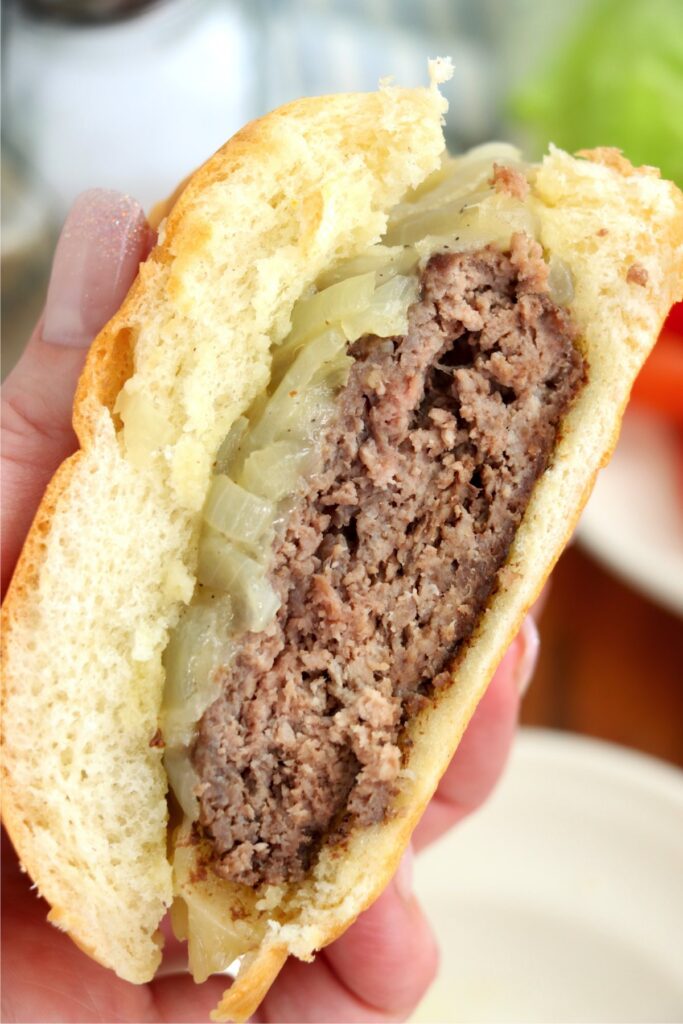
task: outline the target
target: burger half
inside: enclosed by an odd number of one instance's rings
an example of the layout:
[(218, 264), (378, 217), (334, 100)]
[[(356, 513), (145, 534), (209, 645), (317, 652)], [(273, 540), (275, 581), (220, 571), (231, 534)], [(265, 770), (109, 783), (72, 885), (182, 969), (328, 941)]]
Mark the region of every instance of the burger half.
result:
[(288, 955), (307, 959), (341, 933), (386, 885), (499, 660), (561, 551), (616, 437), (631, 385), (683, 283), (683, 197), (652, 168), (633, 168), (616, 150), (593, 150), (575, 158), (556, 150), (532, 166), (510, 145), (492, 143), (455, 158), (444, 153), (439, 82), (448, 69), (435, 61), (430, 88), (301, 100), (245, 127), (202, 167), (159, 214), (159, 240), (121, 308), (93, 344), (76, 396), (73, 418), (81, 449), (63, 464), (45, 493), (4, 607), (4, 819), (21, 860), (52, 907), (49, 918), (99, 961), (134, 983), (150, 980), (161, 958), (157, 927), (169, 907), (198, 982), (241, 957), (240, 973), (214, 1018), (242, 1020), (252, 1013)]

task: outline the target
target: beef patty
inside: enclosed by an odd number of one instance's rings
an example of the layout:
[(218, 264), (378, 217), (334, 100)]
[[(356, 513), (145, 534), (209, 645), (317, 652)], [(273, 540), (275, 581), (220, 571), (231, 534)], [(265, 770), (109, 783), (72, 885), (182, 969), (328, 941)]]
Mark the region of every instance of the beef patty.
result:
[(251, 885), (299, 880), (308, 869), (323, 836), (381, 820), (399, 784), (401, 727), (450, 677), (448, 666), (488, 600), (536, 480), (546, 465), (556, 439), (558, 422), (582, 383), (584, 369), (568, 316), (547, 297), (547, 270), (539, 245), (521, 234), (514, 237), (510, 255), (488, 247), (476, 252), (434, 255), (422, 274), (420, 300), (410, 309), (408, 334), (390, 340), (367, 337), (352, 345), (355, 361), (334, 418), (321, 437), (322, 469), (306, 482), (274, 551), (271, 579), (283, 602), (276, 619), (264, 632), (242, 636), (234, 662), (222, 674), (222, 694), (202, 717), (192, 759), (199, 777), (200, 825), (212, 844), (215, 870), (223, 877)]

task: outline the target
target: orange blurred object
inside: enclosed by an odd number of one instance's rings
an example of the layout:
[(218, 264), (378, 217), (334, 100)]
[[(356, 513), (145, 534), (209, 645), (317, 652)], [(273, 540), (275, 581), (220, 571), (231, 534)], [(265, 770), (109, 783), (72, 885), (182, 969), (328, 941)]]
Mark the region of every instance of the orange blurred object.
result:
[(639, 406), (657, 412), (670, 421), (683, 426), (683, 302), (673, 307), (665, 323), (656, 345), (637, 378), (632, 391), (632, 401)]

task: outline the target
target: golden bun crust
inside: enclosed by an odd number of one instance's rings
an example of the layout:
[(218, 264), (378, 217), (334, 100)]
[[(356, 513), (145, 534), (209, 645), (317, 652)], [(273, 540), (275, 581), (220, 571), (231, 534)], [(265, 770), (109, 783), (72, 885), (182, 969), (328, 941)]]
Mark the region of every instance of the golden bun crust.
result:
[[(53, 908), (51, 918), (97, 959), (131, 981), (148, 981), (161, 958), (155, 930), (171, 898), (171, 873), (166, 854), (166, 783), (159, 750), (149, 743), (156, 730), (163, 683), (161, 656), (169, 631), (192, 592), (199, 515), (217, 445), (268, 379), (271, 341), (286, 335), (293, 301), (333, 262), (361, 251), (381, 237), (389, 208), (437, 166), (443, 143), (440, 125), (444, 104), (436, 90), (383, 89), (374, 94), (300, 101), (249, 125), (202, 167), (161, 215), (160, 238), (123, 305), (93, 344), (76, 396), (73, 419), (82, 450), (61, 467), (41, 504), (4, 606), (4, 817), (22, 861)], [(680, 296), (683, 267), (683, 199), (674, 186), (599, 151), (580, 161), (554, 149), (536, 171), (532, 191), (546, 251), (566, 261), (576, 281), (571, 310), (589, 366), (588, 383), (565, 419), (551, 465), (536, 486), (509, 558), (501, 586), (454, 668), (454, 685), (413, 722), (409, 777), (388, 822), (350, 835), (341, 855), (324, 850), (309, 878), (278, 896), (277, 915), (214, 1014), (214, 1020), (244, 1020), (254, 1011), (289, 953), (306, 960), (344, 931), (385, 887), (498, 662), (570, 535), (600, 467), (612, 451), (629, 390), (672, 302)], [(127, 449), (116, 406), (121, 390), (153, 417), (158, 444), (142, 454)], [(647, 271), (644, 286), (628, 279), (633, 262)]]
[(239, 972), (230, 989), (225, 992), (217, 1007), (210, 1015), (213, 1021), (235, 1020), (240, 1021), (248, 1020), (265, 996), (289, 956), (287, 946), (270, 943), (261, 945), (256, 952), (245, 956)]

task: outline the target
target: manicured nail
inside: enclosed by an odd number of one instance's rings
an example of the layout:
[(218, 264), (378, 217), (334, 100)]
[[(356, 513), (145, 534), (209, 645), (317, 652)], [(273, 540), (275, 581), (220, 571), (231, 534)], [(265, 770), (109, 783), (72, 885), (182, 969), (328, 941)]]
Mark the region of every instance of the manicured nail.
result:
[(121, 304), (140, 263), (146, 256), (150, 246), (151, 237), (144, 213), (139, 203), (130, 197), (111, 190), (95, 189), (83, 193), (77, 198), (68, 215), (57, 244), (47, 295), (42, 332), (43, 341), (73, 347), (86, 347)]
[(539, 633), (535, 621), (531, 616), (527, 615), (522, 624), (518, 638), (521, 644), (521, 653), (515, 669), (515, 680), (520, 696), (523, 697), (529, 686), (536, 666), (540, 645)]
[(411, 902), (413, 898), (413, 878), (414, 856), (412, 845), (409, 845), (404, 853), (394, 877), (394, 881), (397, 892), (404, 902)]

